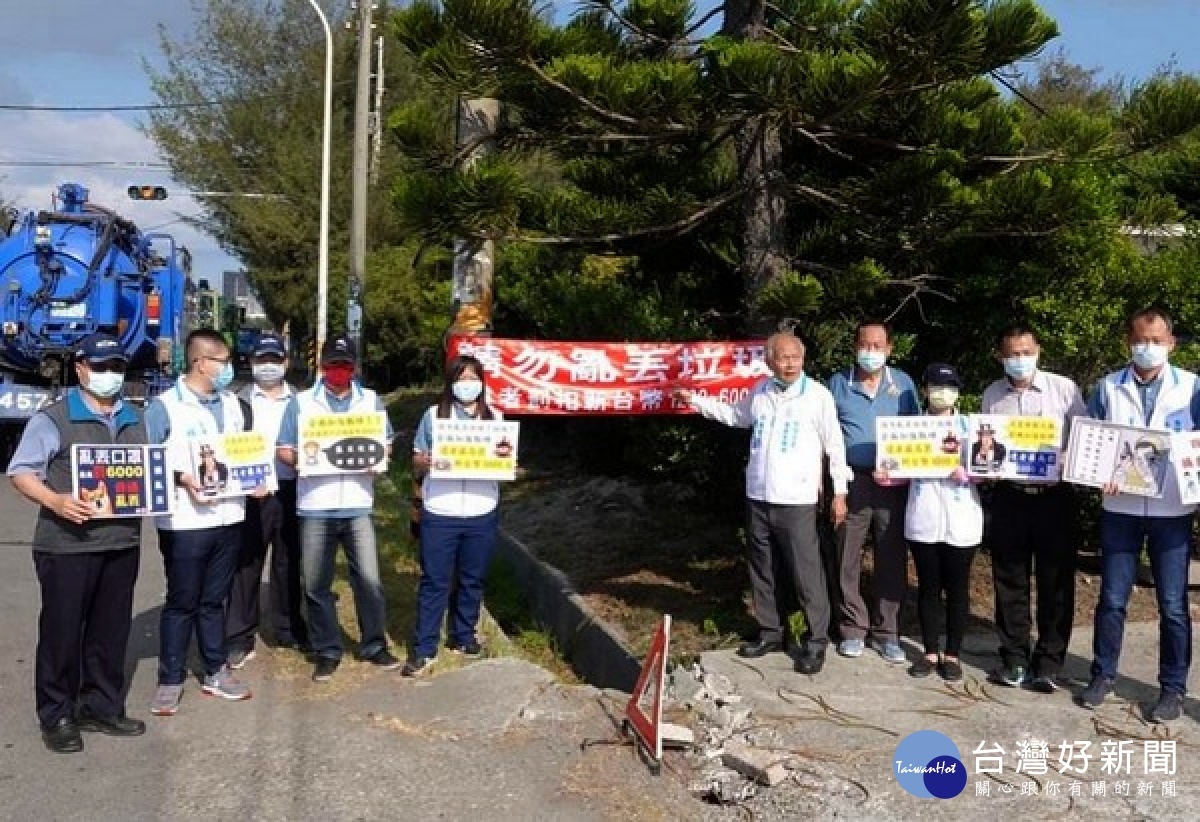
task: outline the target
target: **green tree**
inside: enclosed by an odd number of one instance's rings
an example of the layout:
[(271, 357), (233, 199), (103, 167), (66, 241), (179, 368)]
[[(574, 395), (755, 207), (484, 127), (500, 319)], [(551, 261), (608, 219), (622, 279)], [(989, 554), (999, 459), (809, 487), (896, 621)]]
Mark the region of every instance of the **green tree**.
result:
[[(289, 321), (296, 336), (311, 334), (315, 313), (324, 48), (324, 38), (308, 5), (291, 0), (246, 3), (235, 0), (197, 0), (197, 28), (186, 42), (161, 35), (164, 68), (151, 72), (152, 85), (163, 108), (152, 113), (148, 128), (177, 179), (193, 190), (232, 193), (197, 196), (206, 213), (194, 222), (244, 263), (273, 323)], [(385, 374), (405, 375), (426, 362), (442, 331), (421, 316), (431, 310), (429, 295), (412, 264), (417, 243), (409, 243), (390, 205), (393, 183), (413, 162), (386, 140), (379, 165), (379, 184), (370, 189), (366, 304), (367, 362)], [(339, 24), (345, 12), (339, 6), (330, 13), (336, 26), (331, 210), (329, 319), (332, 330), (344, 326), (348, 236), (355, 38)], [(431, 93), (417, 80), (411, 58), (391, 38), (385, 47), (389, 107), (420, 100)]]

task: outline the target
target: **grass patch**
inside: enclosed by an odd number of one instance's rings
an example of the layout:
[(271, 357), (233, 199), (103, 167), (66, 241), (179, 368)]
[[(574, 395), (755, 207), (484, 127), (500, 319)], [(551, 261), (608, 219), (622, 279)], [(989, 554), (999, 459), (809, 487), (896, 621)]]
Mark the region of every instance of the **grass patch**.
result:
[(488, 609), (511, 640), (518, 655), (549, 670), (561, 681), (574, 684), (580, 681), (558, 649), (552, 636), (534, 618), (526, 605), (519, 581), (510, 564), (498, 557), (491, 564), (486, 584)]
[[(387, 609), (387, 632), (397, 655), (407, 655), (415, 624), (417, 590), (420, 574), (417, 543), (410, 534), (411, 436), (425, 410), (436, 400), (436, 392), (425, 390), (404, 390), (388, 395), (388, 412), (398, 436), (388, 472), (376, 482), (374, 514), (378, 556)], [(541, 635), (521, 607), (521, 600), (509, 570), (509, 577), (490, 573), (485, 592), (485, 612), (479, 625), (479, 637), (486, 657), (517, 656), (545, 667), (569, 682), (575, 678), (546, 635)], [(333, 589), (337, 595), (339, 618), (347, 650), (357, 649), (359, 630), (345, 557), (339, 552)], [(441, 650), (433, 669), (434, 673), (457, 669), (464, 664), (463, 656)], [(347, 653), (342, 664), (352, 682), (356, 671), (363, 674), (371, 667)], [(489, 612), (499, 609), (516, 629), (512, 642)], [(305, 664), (298, 653), (283, 667), (285, 675)]]

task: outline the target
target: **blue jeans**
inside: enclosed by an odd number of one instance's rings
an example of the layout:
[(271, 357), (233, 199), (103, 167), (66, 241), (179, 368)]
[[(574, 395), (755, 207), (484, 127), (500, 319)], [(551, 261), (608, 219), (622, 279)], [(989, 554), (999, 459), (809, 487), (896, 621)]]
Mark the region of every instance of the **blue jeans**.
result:
[(185, 683), (187, 654), (193, 630), (206, 675), (215, 674), (226, 662), (226, 642), (224, 624), (224, 611), (241, 547), (242, 525), (236, 524), (193, 530), (172, 531), (159, 530), (159, 547), (163, 556), (167, 587), (166, 600), (161, 613), (158, 683), (165, 685), (179, 685)]
[(1192, 627), (1188, 609), (1187, 592), (1192, 516), (1170, 517), (1142, 517), (1104, 511), (1101, 520), (1102, 578), (1100, 595), (1095, 615), (1094, 656), (1091, 675), (1115, 679), (1122, 643), (1127, 604), (1136, 579), (1140, 552), (1146, 540), (1160, 616), (1159, 659), (1159, 683), (1164, 690), (1185, 693), (1192, 649)]
[(316, 656), (339, 660), (344, 652), (332, 584), (334, 579), (336, 551), (340, 543), (346, 556), (361, 636), (359, 653), (362, 658), (368, 658), (387, 648), (385, 629), (385, 598), (379, 570), (374, 527), (369, 515), (347, 518), (321, 517), (300, 517), (303, 582), (311, 645)]
[[(413, 652), (415, 656), (431, 658), (436, 656), (443, 622), (449, 604), (451, 613), (450, 640), (461, 646), (474, 641), (483, 597), (483, 583), (496, 541), (498, 518), (498, 511), (475, 517), (452, 517), (437, 515), (426, 510), (422, 512), (420, 527), (420, 556), (421, 576), (418, 589), (418, 610)], [(449, 602), (452, 583), (456, 583), (453, 602)]]

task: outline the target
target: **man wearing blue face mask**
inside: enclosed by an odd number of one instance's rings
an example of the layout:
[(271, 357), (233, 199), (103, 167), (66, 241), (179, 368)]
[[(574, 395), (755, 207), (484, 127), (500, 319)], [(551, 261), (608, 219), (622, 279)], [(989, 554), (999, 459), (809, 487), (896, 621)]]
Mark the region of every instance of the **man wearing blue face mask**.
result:
[(74, 358), (79, 387), (69, 389), (63, 399), (42, 409), (29, 420), (7, 470), (13, 485), (22, 495), (41, 506), (33, 539), (33, 559), (41, 593), (35, 668), (36, 707), (45, 746), (54, 753), (73, 753), (84, 749), (80, 730), (124, 737), (144, 734), (145, 723), (125, 716), (125, 656), (131, 624), (133, 593), (139, 566), (141, 522), (136, 519), (97, 519), (93, 507), (72, 495), (71, 445), (80, 444), (146, 444), (146, 431), (138, 411), (120, 398), (128, 359), (117, 339), (99, 332), (84, 340)]
[[(1102, 558), (1101, 590), (1095, 613), (1094, 652), (1090, 683), (1077, 699), (1085, 708), (1098, 708), (1114, 686), (1123, 636), (1125, 616), (1143, 546), (1148, 550), (1160, 618), (1159, 668), (1160, 698), (1146, 717), (1153, 722), (1171, 721), (1181, 716), (1192, 652), (1192, 630), (1187, 594), (1191, 536), (1195, 506), (1183, 504), (1173, 470), (1167, 470), (1162, 497), (1152, 498), (1119, 493), (1114, 483), (1105, 488), (1100, 526)], [(1132, 360), (1129, 366), (1102, 379), (1091, 398), (1088, 411), (1092, 417), (1117, 423), (1177, 432), (1196, 430), (1200, 414), (1200, 382), (1195, 374), (1167, 364), (1175, 343), (1171, 318), (1165, 311), (1151, 308), (1134, 313), (1127, 326), (1127, 338)]]
[[(1065, 660), (1073, 622), (1076, 557), (1078, 546), (1077, 505), (1073, 489), (1068, 484), (1025, 481), (999, 481), (992, 494), (990, 543), (995, 597), (995, 622), (1000, 644), (1001, 666), (989, 676), (996, 683), (1013, 687), (1029, 684), (1034, 690), (1053, 694)], [(1071, 379), (1039, 369), (1040, 343), (1034, 330), (1019, 323), (1006, 328), (997, 339), (996, 356), (1004, 368), (1005, 378), (991, 383), (982, 395), (982, 414), (1055, 417), (1063, 424), (1064, 442), (1073, 418), (1087, 413), (1079, 388)], [(1037, 643), (1031, 650), (1031, 566), (1037, 589)]]
[[(873, 636), (878, 652), (889, 662), (902, 663), (907, 659), (898, 641), (899, 613), (907, 588), (907, 546), (904, 536), (904, 521), (908, 490), (905, 484), (876, 475), (876, 417), (920, 414), (920, 408), (914, 383), (904, 371), (885, 365), (892, 351), (891, 329), (882, 321), (861, 322), (855, 332), (855, 365), (833, 375), (827, 383), (836, 405), (846, 447), (847, 461), (854, 474), (848, 490), (848, 512), (844, 523), (837, 531), (839, 654), (846, 657), (862, 656), (868, 632)], [(874, 600), (869, 608), (860, 591), (863, 551), (869, 533), (873, 534), (873, 566), (872, 585)]]
[(172, 716), (177, 712), (187, 675), (187, 651), (194, 632), (203, 667), (202, 692), (233, 701), (251, 698), (251, 691), (234, 677), (227, 662), (224, 611), (239, 556), (246, 502), (244, 497), (214, 499), (204, 496), (199, 481), (192, 473), (190, 442), (198, 438), (212, 439), (221, 434), (251, 430), (252, 411), (227, 389), (233, 377), (231, 353), (223, 336), (209, 328), (193, 331), (184, 343), (188, 370), (173, 386), (153, 400), (146, 410), (146, 426), (151, 443), (167, 445), (167, 460), (175, 484), (174, 513), (158, 518), (159, 542), (166, 574), (167, 590), (161, 618), (158, 684), (151, 711), (158, 716)]

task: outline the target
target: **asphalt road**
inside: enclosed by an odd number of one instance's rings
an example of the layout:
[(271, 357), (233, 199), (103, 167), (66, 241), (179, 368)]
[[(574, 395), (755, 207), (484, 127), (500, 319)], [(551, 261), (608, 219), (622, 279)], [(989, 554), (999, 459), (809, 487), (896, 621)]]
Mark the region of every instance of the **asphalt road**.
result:
[(581, 752), (580, 740), (612, 735), (603, 700), (594, 689), (559, 687), (546, 671), (516, 659), (485, 660), (417, 684), (349, 662), (329, 686), (312, 684), (301, 660), (264, 650), (244, 673), (256, 696), (248, 702), (230, 703), (202, 696), (194, 680), (189, 682), (180, 714), (172, 718), (150, 717), (148, 709), (155, 683), (159, 607), (165, 587), (153, 529), (147, 530), (135, 600), (134, 626), (126, 664), (133, 672), (127, 712), (150, 723), (146, 736), (130, 740), (88, 734), (83, 754), (53, 755), (42, 746), (33, 706), (32, 667), (39, 599), (29, 548), (35, 513), (4, 481), (0, 483), (0, 820), (84, 820), (229, 819), (250, 820), (411, 819), (583, 820), (630, 817), (619, 809), (631, 801), (654, 811), (649, 818), (675, 818), (680, 803), (692, 804), (677, 786), (651, 779), (626, 749), (601, 745)]

